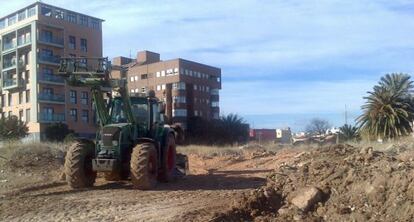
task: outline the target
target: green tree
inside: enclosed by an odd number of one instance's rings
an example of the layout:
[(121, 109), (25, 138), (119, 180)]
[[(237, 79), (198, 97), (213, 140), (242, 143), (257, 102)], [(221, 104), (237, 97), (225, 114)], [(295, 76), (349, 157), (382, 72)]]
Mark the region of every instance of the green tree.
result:
[(19, 120), (17, 116), (8, 116), (10, 117), (0, 119), (0, 140), (13, 140), (22, 138), (28, 135), (28, 128), (26, 123), (20, 120)]
[(372, 139), (391, 139), (408, 135), (412, 132), (412, 123), (414, 119), (414, 113), (413, 98), (411, 94), (413, 87), (413, 83), (408, 74), (388, 74), (382, 77), (378, 85), (374, 86), (373, 91), (368, 92), (368, 96), (363, 98), (367, 101), (362, 107), (363, 113), (357, 120), (361, 132), (368, 135)]
[(245, 123), (244, 119), (236, 114), (229, 114), (220, 118), (220, 126), (222, 127), (221, 131), (222, 131), (223, 140), (225, 143), (233, 145), (236, 141), (237, 142), (239, 143), (246, 142), (248, 138), (249, 128), (248, 124)]
[(340, 138), (345, 141), (355, 140), (359, 140), (359, 135), (358, 128), (355, 126), (350, 125), (346, 124), (339, 128), (340, 132)]
[(64, 141), (65, 137), (69, 134), (73, 134), (75, 132), (72, 130), (70, 130), (66, 124), (62, 123), (58, 122), (60, 123), (53, 123), (47, 127), (46, 126), (45, 133), (46, 139), (50, 141)]

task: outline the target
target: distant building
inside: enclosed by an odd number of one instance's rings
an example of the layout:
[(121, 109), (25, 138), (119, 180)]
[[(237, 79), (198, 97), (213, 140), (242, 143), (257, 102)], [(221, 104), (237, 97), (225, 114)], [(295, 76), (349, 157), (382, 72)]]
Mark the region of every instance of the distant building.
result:
[(43, 137), (45, 128), (52, 123), (61, 122), (66, 123), (70, 128), (83, 137), (93, 137), (97, 127), (94, 122), (94, 113), (92, 109), (90, 89), (86, 87), (71, 87), (65, 84), (63, 79), (55, 75), (59, 66), (61, 57), (102, 57), (102, 24), (103, 20), (43, 3), (39, 1), (24, 8), (0, 18), (0, 107), (1, 115), (5, 117), (13, 115), (28, 123), (30, 137), (37, 140)]
[(121, 57), (114, 58), (112, 64), (116, 66), (122, 66), (129, 69), (127, 72), (113, 71), (112, 76), (118, 78), (126, 78), (128, 82), (128, 87), (131, 93), (145, 93), (150, 90), (154, 90), (158, 98), (166, 102), (166, 115), (171, 123), (181, 123), (185, 129), (190, 117), (201, 117), (207, 119), (218, 119), (220, 111), (219, 104), (219, 92), (221, 88), (221, 70), (215, 67), (179, 58), (164, 61), (160, 60), (160, 54), (148, 51), (138, 52), (136, 59)]
[(275, 141), (276, 139), (276, 129), (250, 129), (250, 131), (249, 136), (250, 134), (250, 139), (255, 140), (261, 142), (271, 141)]
[(285, 129), (276, 129), (276, 141), (279, 143), (285, 143), (283, 144), (291, 143), (292, 141), (292, 133), (289, 127)]

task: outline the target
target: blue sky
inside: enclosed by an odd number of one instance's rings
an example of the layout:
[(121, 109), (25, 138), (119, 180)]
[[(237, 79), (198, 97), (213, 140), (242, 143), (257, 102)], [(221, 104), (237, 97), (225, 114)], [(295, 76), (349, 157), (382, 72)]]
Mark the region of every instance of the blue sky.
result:
[[(344, 123), (344, 108), (346, 104), (351, 119), (359, 114), (365, 93), (376, 83), (383, 74), (390, 72), (401, 72), (412, 73), (414, 69), (414, 1), (406, 0), (351, 0), (347, 1), (325, 0), (269, 0), (257, 1), (249, 0), (227, 1), (223, 0), (197, 1), (119, 0), (115, 1), (97, 0), (82, 1), (78, 0), (48, 0), (44, 2), (105, 19), (104, 28), (104, 55), (111, 57), (120, 55), (127, 56), (143, 49), (160, 52), (162, 59), (181, 57), (222, 68), (223, 89), (221, 93), (221, 108), (223, 114), (237, 113), (243, 116), (256, 128), (267, 127), (283, 127), (290, 126), (296, 130), (301, 130), (312, 117), (321, 117), (338, 126)], [(1, 1), (0, 14), (4, 15), (33, 2), (24, 0), (20, 1)]]

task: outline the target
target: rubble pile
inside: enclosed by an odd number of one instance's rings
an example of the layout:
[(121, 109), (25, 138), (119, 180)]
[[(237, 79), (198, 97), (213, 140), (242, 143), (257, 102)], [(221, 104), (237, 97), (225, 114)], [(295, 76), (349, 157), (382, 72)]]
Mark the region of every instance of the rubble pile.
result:
[(299, 153), (292, 162), (282, 165), (268, 176), (268, 182), (265, 186), (247, 195), (241, 200), (236, 200), (230, 210), (223, 214), (216, 215), (215, 221), (414, 221), (414, 166), (412, 149), (393, 149), (381, 152), (374, 150), (370, 147), (364, 148), (358, 148), (346, 145), (336, 145), (316, 149), (311, 151)]

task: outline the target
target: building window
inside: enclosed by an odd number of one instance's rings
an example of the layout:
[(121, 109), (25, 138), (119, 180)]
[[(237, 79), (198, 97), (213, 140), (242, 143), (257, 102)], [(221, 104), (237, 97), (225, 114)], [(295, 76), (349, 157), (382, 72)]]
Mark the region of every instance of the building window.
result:
[(73, 121), (76, 122), (77, 122), (77, 109), (70, 109), (70, 115)]
[(74, 36), (69, 36), (69, 48), (73, 50), (76, 49), (76, 37)]
[(64, 17), (64, 11), (56, 9), (54, 13), (54, 17), (57, 19), (62, 19), (63, 21)]
[(81, 39), (81, 44), (80, 48), (81, 46), (81, 51), (83, 52), (87, 52), (87, 40), (85, 39)]
[(76, 23), (75, 24), (77, 23), (77, 18), (76, 14), (71, 13), (67, 13), (67, 20), (72, 23)]
[(186, 85), (185, 82), (176, 82), (178, 83), (173, 83), (172, 86), (173, 89), (178, 90), (184, 90), (186, 89)]
[(70, 101), (72, 104), (76, 104), (77, 102), (77, 92), (73, 90), (70, 90)]
[(25, 120), (26, 122), (30, 122), (30, 108), (28, 109), (26, 109)]
[(29, 103), (30, 101), (30, 90), (26, 90), (26, 103)]
[(197, 91), (197, 85), (195, 83), (193, 87), (195, 91), (196, 89)]
[(18, 13), (18, 21), (21, 21), (25, 19), (26, 17), (26, 11), (25, 10)]
[(41, 9), (41, 14), (44, 16), (48, 16), (49, 18), (52, 14), (52, 9), (48, 7), (44, 6), (42, 6)]
[(184, 96), (173, 96), (173, 102), (176, 103), (181, 103), (185, 104), (186, 102), (186, 97)]
[(134, 77), (132, 75), (130, 78), (131, 83), (132, 82), (134, 82)]
[(82, 110), (82, 116), (81, 117), (83, 122), (88, 123), (89, 121), (89, 111), (87, 110)]
[(160, 77), (160, 72), (156, 72), (156, 77)]
[(163, 71), (165, 70), (161, 71), (161, 76), (165, 76), (165, 71)]
[(215, 101), (212, 101), (211, 103), (211, 107), (219, 107), (219, 102)]
[(88, 17), (86, 16), (80, 15), (80, 24), (86, 26), (88, 26)]
[(23, 100), (23, 94), (24, 93), (20, 92), (18, 94), (18, 100), (19, 104), (21, 104)]
[(82, 93), (81, 91), (81, 104), (86, 105), (88, 104), (88, 92), (83, 91)]
[(5, 105), (4, 97), (5, 99), (4, 95), (1, 95), (0, 97), (0, 101), (1, 105), (0, 103), (1, 107), (2, 107), (6, 106)]
[(142, 87), (141, 90), (142, 93), (146, 93), (146, 87)]
[(138, 78), (138, 76), (134, 76), (135, 81), (136, 81), (140, 80)]
[(175, 117), (186, 117), (187, 115), (187, 110), (185, 109), (173, 109), (172, 112), (172, 116)]
[(36, 6), (33, 7), (28, 9), (28, 16), (26, 17), (30, 17), (36, 15)]
[(9, 26), (15, 24), (17, 21), (17, 16), (15, 15), (11, 16), (8, 18), (8, 24)]
[(157, 85), (156, 88), (157, 91), (160, 91), (161, 89), (161, 85)]
[(148, 79), (148, 75), (146, 74), (142, 74), (141, 77), (141, 79)]
[(19, 120), (22, 121), (23, 121), (23, 110), (19, 110)]
[(97, 29), (99, 29), (100, 28), (99, 21), (95, 19), (91, 19), (91, 24), (92, 28)]
[(8, 95), (8, 106), (11, 106), (12, 104), (12, 95), (10, 92)]
[(162, 90), (165, 90), (166, 89), (166, 85), (164, 84), (162, 84), (161, 87)]
[(0, 20), (0, 29), (4, 29), (6, 25), (5, 24), (5, 20), (3, 19), (4, 20)]
[(167, 71), (166, 69), (166, 74), (167, 76), (172, 75), (173, 75), (173, 69), (168, 69)]

